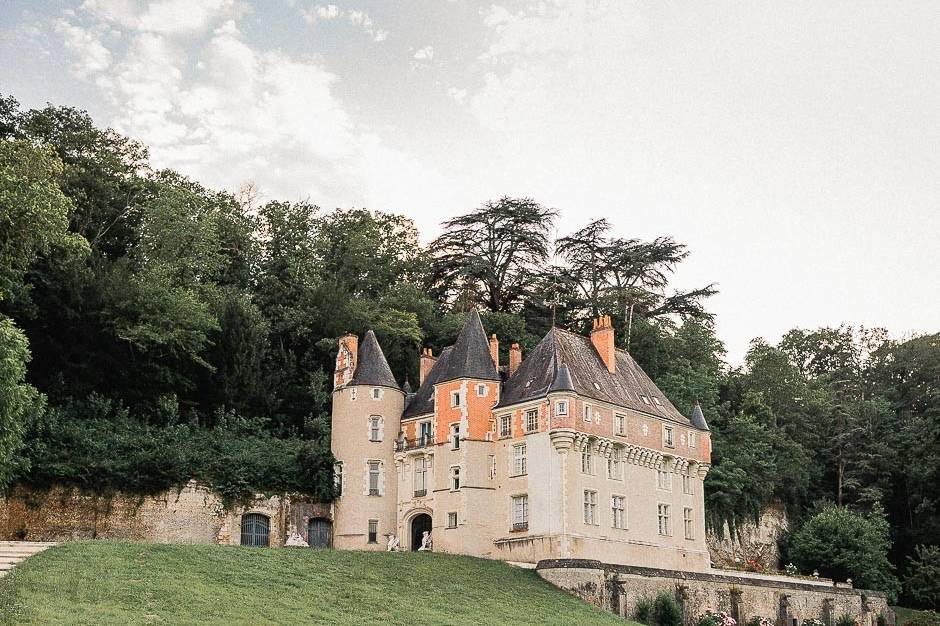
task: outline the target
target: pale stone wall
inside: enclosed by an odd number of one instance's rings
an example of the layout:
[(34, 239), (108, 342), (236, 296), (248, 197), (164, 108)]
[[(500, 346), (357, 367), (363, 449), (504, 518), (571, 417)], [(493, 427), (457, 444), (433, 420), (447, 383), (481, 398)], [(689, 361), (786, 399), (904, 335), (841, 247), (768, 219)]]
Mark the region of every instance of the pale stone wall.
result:
[(65, 488), (54, 488), (47, 491), (38, 491), (17, 487), (7, 498), (0, 498), (0, 540), (63, 541), (75, 539), (97, 539), (126, 540), (161, 543), (204, 544), (240, 544), (241, 515), (249, 513), (261, 513), (270, 519), (270, 546), (281, 546), (291, 533), (297, 533), (306, 540), (309, 520), (315, 518), (332, 518), (330, 505), (315, 503), (304, 497), (284, 496), (259, 497), (249, 504), (226, 508), (217, 494), (193, 481), (179, 490), (169, 490), (156, 496), (137, 496), (118, 493), (107, 497)]
[(778, 503), (765, 510), (756, 524), (748, 522), (739, 526), (736, 533), (732, 533), (726, 524), (721, 538), (711, 532), (707, 537), (707, 542), (712, 561), (716, 567), (745, 568), (750, 560), (759, 564), (766, 570), (773, 571), (782, 569), (784, 564), (780, 562), (778, 541), (788, 530), (788, 520), (785, 510)]
[(597, 606), (627, 618), (632, 617), (638, 600), (653, 597), (664, 591), (674, 596), (681, 608), (687, 624), (692, 624), (707, 611), (727, 611), (741, 623), (755, 617), (771, 618), (780, 626), (798, 626), (806, 618), (817, 618), (830, 625), (841, 615), (850, 614), (864, 626), (874, 626), (880, 613), (891, 623), (895, 621), (883, 593), (833, 585), (831, 581), (813, 581), (740, 574), (718, 570), (697, 573), (660, 569), (604, 564), (598, 561), (571, 559), (539, 562), (537, 571), (543, 578)]

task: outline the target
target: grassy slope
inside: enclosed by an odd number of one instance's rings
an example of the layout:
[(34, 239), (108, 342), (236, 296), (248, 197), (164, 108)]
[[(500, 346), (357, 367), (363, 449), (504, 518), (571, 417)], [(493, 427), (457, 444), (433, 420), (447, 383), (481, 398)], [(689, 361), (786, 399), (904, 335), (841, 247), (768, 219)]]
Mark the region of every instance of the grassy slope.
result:
[(136, 624), (279, 623), (380, 625), (443, 624), (457, 625), (520, 624), (627, 624), (547, 584), (532, 571), (517, 569), (499, 562), (436, 554), (355, 552), (90, 542), (64, 544), (31, 558), (0, 582), (0, 622), (47, 624)]

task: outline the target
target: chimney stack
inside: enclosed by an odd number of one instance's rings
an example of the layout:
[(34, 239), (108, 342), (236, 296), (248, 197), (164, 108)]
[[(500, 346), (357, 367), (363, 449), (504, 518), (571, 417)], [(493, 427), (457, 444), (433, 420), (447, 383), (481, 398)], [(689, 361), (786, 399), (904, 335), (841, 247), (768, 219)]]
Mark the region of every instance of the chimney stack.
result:
[(489, 346), (490, 354), (497, 371), (499, 370), (499, 353), (498, 351), (499, 347), (498, 340), (496, 334), (492, 334), (489, 340)]
[(431, 348), (424, 348), (420, 356), (419, 377), (419, 387), (424, 381), (436, 362), (437, 358), (433, 356)]
[(338, 339), (338, 350), (335, 367), (334, 376), (334, 389), (339, 387), (349, 382), (352, 378), (357, 364), (358, 342), (358, 338), (356, 335), (347, 333)]
[(591, 334), (591, 341), (602, 360), (610, 373), (615, 373), (616, 369), (616, 358), (614, 330), (612, 326), (611, 319), (609, 315), (604, 315), (597, 318), (593, 321), (593, 328)]
[(521, 364), (522, 360), (522, 353), (521, 348), (518, 343), (512, 343), (509, 353), (509, 358), (508, 375), (511, 377)]

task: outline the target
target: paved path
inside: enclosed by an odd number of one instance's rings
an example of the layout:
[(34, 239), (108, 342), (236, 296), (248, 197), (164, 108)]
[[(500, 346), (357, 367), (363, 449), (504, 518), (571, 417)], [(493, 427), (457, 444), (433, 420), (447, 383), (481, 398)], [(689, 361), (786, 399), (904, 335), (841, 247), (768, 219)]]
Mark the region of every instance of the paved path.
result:
[(16, 565), (27, 558), (52, 546), (57, 545), (53, 542), (2, 541), (0, 541), (0, 577), (4, 576)]

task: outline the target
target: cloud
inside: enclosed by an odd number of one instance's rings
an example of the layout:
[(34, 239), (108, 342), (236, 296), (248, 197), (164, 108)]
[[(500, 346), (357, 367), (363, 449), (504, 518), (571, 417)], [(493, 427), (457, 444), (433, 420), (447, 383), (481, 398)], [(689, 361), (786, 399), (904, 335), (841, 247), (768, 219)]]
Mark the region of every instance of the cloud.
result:
[(182, 35), (202, 32), (218, 19), (231, 15), (233, 11), (246, 11), (245, 5), (238, 5), (232, 0), (202, 0), (195, 2), (188, 0), (161, 0), (153, 2), (145, 2), (130, 0), (85, 0), (80, 9), (101, 19), (115, 23), (126, 28), (169, 35)]
[[(72, 57), (73, 70), (95, 84), (117, 112), (108, 124), (150, 146), (154, 166), (174, 168), (208, 185), (234, 191), (247, 181), (253, 181), (268, 195), (290, 199), (308, 197), (326, 207), (359, 205), (394, 210), (414, 206), (424, 194), (434, 197), (445, 186), (415, 158), (387, 144), (376, 132), (354, 121), (334, 91), (338, 76), (327, 70), (319, 59), (292, 56), (278, 50), (258, 51), (243, 37), (237, 13), (219, 3), (211, 17), (199, 18), (206, 40), (178, 39), (169, 4), (166, 13), (152, 13), (153, 6), (135, 10), (124, 3), (96, 4), (81, 10), (73, 19), (93, 22), (88, 30), (61, 19), (55, 29), (68, 48), (83, 52)], [(122, 48), (109, 50), (94, 33), (113, 26), (123, 32)], [(362, 28), (373, 27), (363, 14), (349, 20)]]
[(455, 87), (450, 87), (447, 91), (448, 96), (455, 100), (457, 103), (462, 105), (466, 100), (468, 94), (468, 90)]
[(356, 9), (344, 10), (333, 4), (327, 5), (317, 5), (311, 9), (301, 11), (301, 15), (306, 22), (312, 26), (319, 22), (325, 22), (345, 19), (353, 26), (365, 33), (376, 42), (381, 42), (386, 40), (389, 34), (387, 30), (377, 28), (367, 12)]
[(416, 51), (413, 58), (420, 61), (431, 60), (434, 55), (433, 46), (427, 46)]

